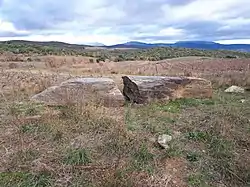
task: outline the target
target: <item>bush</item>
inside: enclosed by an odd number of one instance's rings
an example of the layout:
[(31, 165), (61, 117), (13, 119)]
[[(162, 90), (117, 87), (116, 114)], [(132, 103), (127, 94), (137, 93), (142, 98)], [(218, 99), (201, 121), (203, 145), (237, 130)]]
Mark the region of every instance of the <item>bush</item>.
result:
[(97, 63), (101, 62), (105, 62), (105, 58), (103, 57), (101, 57), (96, 60)]

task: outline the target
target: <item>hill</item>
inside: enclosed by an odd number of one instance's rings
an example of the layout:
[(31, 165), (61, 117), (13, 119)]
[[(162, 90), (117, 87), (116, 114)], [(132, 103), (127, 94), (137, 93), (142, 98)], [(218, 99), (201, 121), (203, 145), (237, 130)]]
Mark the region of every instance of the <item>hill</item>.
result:
[[(219, 47), (215, 48), (215, 43), (193, 42), (189, 43), (185, 42), (179, 42), (175, 44), (177, 46), (168, 46), (168, 44), (149, 44), (137, 42), (129, 42), (124, 44), (120, 44), (112, 46), (99, 47), (99, 48), (91, 46), (85, 45), (71, 44), (60, 42), (53, 41), (49, 42), (45, 42), (25, 41), (19, 40), (17, 41), (10, 41), (0, 42), (0, 53), (10, 52), (14, 54), (43, 55), (73, 55), (90, 57), (97, 58), (101, 61), (109, 60), (112, 61), (124, 61), (145, 60), (154, 61), (167, 59), (171, 58), (193, 56), (205, 57), (226, 58), (250, 58), (250, 53), (244, 52), (225, 50), (220, 50)], [(193, 48), (195, 48), (197, 45), (209, 47), (213, 50), (198, 49), (193, 49), (189, 47), (192, 43)], [(234, 46), (237, 48), (237, 45)], [(244, 48), (244, 44), (242, 48)]]
[(187, 48), (198, 49), (217, 50), (232, 50), (237, 51), (250, 52), (250, 45), (248, 44), (230, 44), (226, 45), (217, 43), (216, 42), (196, 41), (182, 41), (171, 44), (169, 43), (145, 43), (133, 41), (132, 42), (128, 42), (126, 43), (107, 46), (109, 48), (141, 48), (146, 49), (146, 48), (165, 47), (176, 47)]
[(92, 45), (85, 45), (71, 44), (63, 42), (54, 41), (50, 41), (46, 42), (48, 41), (43, 42), (39, 41), (35, 41), (19, 40), (9, 40), (11, 41), (6, 41), (0, 42), (0, 44), (15, 45), (23, 45), (38, 46), (36, 45), (42, 46), (55, 47), (62, 48), (66, 48), (83, 49), (85, 47), (89, 47)]
[(125, 48), (140, 49), (156, 48), (161, 47), (166, 47), (187, 48), (194, 49), (219, 50), (229, 50), (245, 52), (250, 52), (250, 44), (227, 44), (227, 45), (214, 42), (202, 41), (181, 41), (174, 43), (148, 43), (133, 41), (128, 42), (119, 44), (111, 45), (107, 46), (101, 43), (78, 44), (71, 44), (63, 42), (53, 41), (43, 42), (37, 41), (15, 40), (9, 40), (11, 41), (6, 41), (0, 42), (0, 45), (7, 45), (5, 44), (12, 45), (21, 45), (38, 46), (55, 47), (59, 48), (74, 49), (83, 49), (86, 47), (101, 47), (109, 49)]
[(61, 42), (53, 41), (47, 42), (19, 40), (12, 40), (8, 41), (4, 41), (0, 42), (0, 53), (7, 52), (11, 52), (15, 54), (33, 54), (48, 55), (46, 54), (55, 55), (65, 55), (63, 54), (70, 55), (79, 55), (79, 51), (84, 51), (85, 47), (89, 47), (88, 45), (84, 45), (72, 44)]

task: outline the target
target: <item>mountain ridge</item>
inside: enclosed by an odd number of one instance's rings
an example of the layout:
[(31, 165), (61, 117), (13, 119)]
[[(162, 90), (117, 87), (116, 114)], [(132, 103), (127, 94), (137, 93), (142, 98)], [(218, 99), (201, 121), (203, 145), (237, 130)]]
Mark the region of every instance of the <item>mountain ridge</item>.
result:
[(163, 47), (179, 47), (196, 49), (213, 50), (233, 50), (245, 52), (250, 52), (250, 44), (222, 44), (214, 42), (208, 41), (180, 41), (173, 43), (148, 43), (132, 41), (133, 42), (129, 42), (118, 44), (107, 46), (105, 47), (112, 48), (140, 48), (140, 49), (144, 48)]
[(93, 47), (114, 48), (126, 48), (145, 49), (159, 47), (168, 47), (189, 48), (193, 49), (212, 50), (229, 50), (245, 52), (250, 52), (250, 44), (222, 44), (210, 41), (180, 41), (173, 43), (148, 43), (136, 41), (129, 41), (129, 42), (112, 45), (104, 45), (100, 43), (84, 44), (73, 44), (57, 41), (39, 41), (17, 40), (10, 40), (8, 41), (1, 41), (0, 44), (21, 44), (38, 45), (55, 47), (64, 48), (76, 48)]

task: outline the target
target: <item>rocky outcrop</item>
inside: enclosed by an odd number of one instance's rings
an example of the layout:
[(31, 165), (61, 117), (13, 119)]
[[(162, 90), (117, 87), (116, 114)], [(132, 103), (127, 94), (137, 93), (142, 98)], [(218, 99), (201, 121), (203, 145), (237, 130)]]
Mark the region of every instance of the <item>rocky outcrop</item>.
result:
[(167, 100), (181, 98), (208, 98), (212, 97), (213, 90), (212, 89), (212, 85), (210, 81), (204, 79), (191, 77), (175, 77), (153, 76), (122, 76), (124, 86), (123, 93), (126, 98), (130, 101), (140, 104), (148, 103), (153, 100)]
[(61, 83), (60, 85), (51, 87), (36, 95), (31, 98), (32, 101), (40, 102), (49, 105), (57, 105), (78, 104), (85, 104), (93, 102), (96, 104), (102, 105), (108, 107), (118, 107), (124, 105), (124, 97), (112, 79), (106, 78), (74, 78), (76, 79), (71, 79)]

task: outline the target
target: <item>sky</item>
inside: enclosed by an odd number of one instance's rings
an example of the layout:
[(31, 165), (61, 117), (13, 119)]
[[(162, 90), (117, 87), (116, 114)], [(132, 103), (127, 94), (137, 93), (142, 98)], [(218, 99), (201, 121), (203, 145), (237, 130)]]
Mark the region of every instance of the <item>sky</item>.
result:
[(80, 44), (101, 43), (109, 45), (131, 41), (138, 41), (152, 43), (172, 43), (178, 41), (194, 40), (205, 41), (213, 41), (226, 44), (233, 43), (246, 43), (250, 44), (250, 0), (0, 0), (0, 41), (11, 40), (55, 41), (58, 41)]

